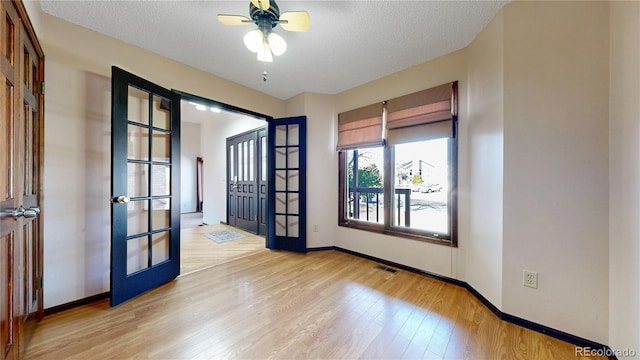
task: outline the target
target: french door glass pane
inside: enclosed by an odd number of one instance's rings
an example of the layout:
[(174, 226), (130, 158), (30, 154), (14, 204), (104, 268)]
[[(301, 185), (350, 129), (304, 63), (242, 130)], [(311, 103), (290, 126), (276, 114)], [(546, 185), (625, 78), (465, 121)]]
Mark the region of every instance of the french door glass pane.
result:
[(286, 236), (287, 234), (287, 216), (285, 215), (277, 215), (275, 220), (276, 226), (276, 236)]
[(141, 270), (148, 268), (148, 258), (149, 254), (148, 243), (148, 237), (146, 236), (136, 238), (127, 240), (127, 276)]
[(152, 266), (156, 265), (164, 261), (169, 260), (170, 248), (170, 231), (166, 231), (158, 233), (152, 235)]
[(152, 165), (152, 185), (151, 189), (152, 193), (152, 196), (166, 196), (171, 195), (170, 192), (171, 166), (167, 165)]
[(287, 216), (287, 236), (292, 237), (298, 237), (299, 235), (299, 217), (297, 216)]
[(289, 193), (287, 197), (287, 213), (290, 214), (299, 214), (299, 194), (297, 193)]
[(275, 150), (275, 165), (277, 169), (281, 169), (286, 167), (286, 149), (284, 148), (280, 148)]
[(148, 127), (128, 124), (128, 159), (134, 160), (147, 161), (149, 160), (149, 131)]
[(141, 123), (139, 124), (149, 125), (149, 110), (148, 106), (149, 102), (149, 93), (132, 86), (128, 86), (128, 105), (127, 109), (128, 113), (128, 120), (132, 122)]
[(291, 170), (286, 173), (288, 174), (287, 189), (289, 191), (299, 191), (299, 171), (297, 170)]
[(276, 204), (275, 209), (276, 213), (286, 213), (286, 205), (287, 199), (286, 193), (282, 192), (278, 192), (275, 196)]
[(287, 155), (288, 161), (288, 168), (299, 168), (299, 150), (298, 146), (293, 148), (289, 148), (288, 151), (288, 157)]
[(166, 130), (170, 130), (170, 112), (169, 110), (171, 105), (170, 101), (162, 98), (154, 94), (153, 99), (153, 127)]
[(130, 201), (127, 205), (127, 236), (132, 236), (147, 232), (149, 231), (148, 204), (150, 200), (136, 200)]
[(133, 163), (127, 163), (127, 176), (128, 180), (127, 189), (127, 195), (129, 198), (136, 197), (141, 197), (148, 196), (148, 180), (147, 178), (149, 165), (145, 164)]
[(287, 130), (287, 126), (285, 125), (279, 125), (281, 126), (276, 126), (275, 133), (275, 146), (286, 146), (287, 144), (286, 134)]
[(299, 126), (297, 125), (290, 125), (288, 126), (287, 145), (292, 146), (298, 146), (299, 144)]
[(170, 162), (171, 150), (171, 134), (157, 131), (153, 131), (153, 161), (166, 162)]
[(164, 229), (170, 227), (170, 198), (163, 199), (156, 199), (152, 200), (153, 213), (152, 214), (152, 230), (157, 230)]
[(286, 190), (287, 178), (286, 176), (287, 172), (286, 170), (277, 170), (275, 176), (275, 190), (278, 191), (284, 191)]

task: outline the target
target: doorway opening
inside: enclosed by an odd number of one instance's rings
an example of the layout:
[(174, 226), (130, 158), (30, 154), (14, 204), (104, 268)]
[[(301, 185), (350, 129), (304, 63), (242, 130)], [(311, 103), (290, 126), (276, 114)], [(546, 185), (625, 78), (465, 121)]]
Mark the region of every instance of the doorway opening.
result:
[[(181, 137), (181, 213), (183, 221), (181, 231), (181, 275), (213, 266), (222, 262), (249, 255), (257, 251), (266, 251), (266, 224), (264, 232), (229, 222), (228, 212), (229, 204), (227, 170), (227, 139), (257, 128), (265, 128), (267, 116), (251, 112), (194, 95), (176, 91), (182, 96), (181, 107), (182, 130)], [(237, 240), (221, 243), (210, 240), (209, 235), (220, 232), (238, 233)], [(254, 160), (258, 159), (257, 151), (254, 155)], [(258, 170), (253, 170), (257, 179)]]

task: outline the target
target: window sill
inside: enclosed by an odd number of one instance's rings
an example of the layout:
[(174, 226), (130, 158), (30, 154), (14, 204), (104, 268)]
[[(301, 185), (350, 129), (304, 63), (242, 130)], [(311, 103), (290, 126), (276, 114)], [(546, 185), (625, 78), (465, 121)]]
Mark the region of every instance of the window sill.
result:
[(445, 239), (440, 239), (420, 234), (399, 231), (394, 229), (387, 229), (382, 224), (365, 223), (358, 221), (346, 221), (342, 222), (339, 222), (338, 226), (372, 232), (385, 235), (410, 239), (450, 247), (458, 247), (456, 241)]

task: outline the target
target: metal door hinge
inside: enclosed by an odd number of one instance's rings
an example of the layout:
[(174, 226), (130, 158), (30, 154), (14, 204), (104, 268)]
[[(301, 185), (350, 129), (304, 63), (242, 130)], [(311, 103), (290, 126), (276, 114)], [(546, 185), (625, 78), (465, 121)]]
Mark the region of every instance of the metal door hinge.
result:
[(39, 93), (44, 95), (45, 93), (45, 84), (44, 82), (40, 82), (39, 87)]
[(36, 289), (38, 290), (43, 289), (43, 277), (41, 276), (39, 276), (36, 281)]

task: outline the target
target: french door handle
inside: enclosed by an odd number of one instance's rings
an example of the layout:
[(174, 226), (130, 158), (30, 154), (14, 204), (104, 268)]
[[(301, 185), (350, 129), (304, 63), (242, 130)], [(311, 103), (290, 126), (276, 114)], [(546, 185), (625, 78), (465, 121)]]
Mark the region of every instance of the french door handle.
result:
[(111, 200), (112, 203), (116, 203), (125, 204), (129, 202), (130, 200), (127, 196), (123, 195), (117, 197), (113, 197)]

